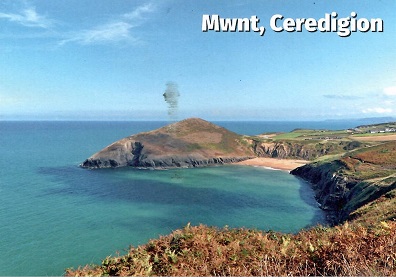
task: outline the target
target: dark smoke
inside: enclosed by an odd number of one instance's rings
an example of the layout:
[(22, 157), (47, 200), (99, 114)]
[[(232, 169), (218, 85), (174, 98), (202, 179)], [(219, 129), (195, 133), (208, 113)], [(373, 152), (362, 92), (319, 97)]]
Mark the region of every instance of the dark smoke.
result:
[(179, 93), (178, 86), (176, 83), (172, 82), (168, 82), (166, 85), (166, 89), (163, 95), (165, 100), (168, 105), (168, 114), (171, 120), (176, 120), (177, 118), (178, 104), (178, 99), (180, 95)]

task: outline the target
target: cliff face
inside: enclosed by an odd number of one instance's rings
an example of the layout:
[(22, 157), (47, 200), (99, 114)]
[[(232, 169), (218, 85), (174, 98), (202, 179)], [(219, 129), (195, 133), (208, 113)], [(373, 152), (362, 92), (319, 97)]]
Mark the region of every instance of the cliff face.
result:
[(291, 171), (291, 174), (298, 176), (310, 182), (315, 192), (316, 199), (320, 204), (323, 209), (329, 211), (329, 221), (336, 224), (348, 219), (351, 213), (364, 205), (369, 203), (383, 196), (392, 191), (396, 190), (396, 166), (395, 162), (396, 152), (396, 142), (391, 142), (385, 144), (360, 150), (352, 153), (340, 159), (329, 162), (317, 163), (311, 163)]
[(87, 168), (102, 168), (130, 166), (135, 167), (167, 168), (172, 167), (194, 167), (215, 164), (220, 164), (236, 162), (254, 157), (254, 153), (250, 147), (243, 141), (242, 136), (201, 119), (191, 118), (164, 127), (156, 130), (135, 135), (119, 140), (93, 155), (82, 163), (81, 166)]
[(291, 171), (291, 174), (298, 176), (311, 183), (313, 189), (315, 193), (315, 196), (322, 209), (328, 211), (328, 220), (332, 223), (337, 223), (345, 219), (345, 213), (344, 208), (348, 200), (351, 189), (360, 181), (342, 174), (343, 166), (339, 161), (334, 161), (324, 164), (314, 163), (303, 166)]
[(252, 141), (252, 147), (254, 151), (258, 157), (285, 158), (295, 158), (299, 159), (312, 160), (319, 157), (330, 154), (341, 152), (355, 148), (361, 146), (354, 146), (351, 142), (343, 141), (335, 141), (323, 143), (323, 142), (305, 142), (290, 141), (268, 142)]

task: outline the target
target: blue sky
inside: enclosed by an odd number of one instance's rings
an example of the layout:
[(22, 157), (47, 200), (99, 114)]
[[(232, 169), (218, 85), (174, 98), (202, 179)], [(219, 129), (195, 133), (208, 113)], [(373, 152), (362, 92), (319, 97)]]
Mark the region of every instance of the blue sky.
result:
[[(396, 116), (396, 1), (392, 0), (318, 0), (286, 1), (278, 0), (256, 1), (236, 1), (232, 0), (210, 1), (171, 0), (159, 1), (116, 0), (1, 0), (0, 5), (0, 120), (15, 119), (77, 120), (169, 120), (168, 107), (163, 96), (169, 82), (178, 85), (177, 111), (172, 115), (177, 118), (200, 117), (211, 120), (311, 120), (390, 116)], [(358, 18), (382, 18), (385, 32), (357, 32), (346, 38), (341, 38), (334, 32), (273, 32), (270, 27), (270, 18), (275, 14), (281, 14), (286, 18), (321, 18), (334, 11), (344, 18), (356, 11)], [(266, 29), (264, 37), (254, 32), (201, 32), (202, 14), (218, 14), (222, 17), (248, 18), (255, 14)]]

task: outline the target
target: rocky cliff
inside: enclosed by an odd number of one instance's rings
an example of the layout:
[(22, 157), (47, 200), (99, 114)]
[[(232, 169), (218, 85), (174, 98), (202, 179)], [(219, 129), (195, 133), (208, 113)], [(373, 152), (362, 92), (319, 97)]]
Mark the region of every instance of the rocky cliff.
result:
[(325, 155), (343, 152), (347, 150), (351, 150), (360, 146), (357, 142), (341, 141), (328, 141), (324, 142), (320, 141), (286, 141), (288, 140), (280, 141), (269, 141), (263, 142), (256, 140), (251, 140), (252, 147), (256, 155), (260, 157), (283, 158), (281, 159), (290, 158), (312, 160)]
[(395, 161), (396, 153), (396, 142), (387, 143), (353, 152), (340, 159), (327, 162), (319, 162), (308, 164), (291, 171), (291, 174), (298, 176), (310, 182), (315, 192), (316, 198), (324, 210), (329, 211), (329, 221), (336, 224), (348, 219), (351, 213), (366, 204), (371, 202), (396, 189), (396, 165)]
[(339, 222), (345, 219), (345, 213), (344, 208), (348, 200), (351, 189), (360, 181), (342, 174), (344, 167), (338, 160), (327, 163), (314, 163), (303, 166), (291, 171), (291, 174), (298, 176), (307, 181), (310, 182), (315, 193), (315, 197), (323, 210), (328, 211), (328, 221), (334, 224)]
[(255, 156), (253, 151), (250, 147), (243, 139), (243, 137), (226, 129), (198, 118), (190, 118), (161, 128), (150, 132), (139, 133), (120, 140), (108, 146), (84, 161), (81, 166), (87, 168), (102, 168), (132, 166), (130, 167), (157, 168), (182, 167), (194, 167), (215, 164), (222, 164), (236, 162), (251, 158)]

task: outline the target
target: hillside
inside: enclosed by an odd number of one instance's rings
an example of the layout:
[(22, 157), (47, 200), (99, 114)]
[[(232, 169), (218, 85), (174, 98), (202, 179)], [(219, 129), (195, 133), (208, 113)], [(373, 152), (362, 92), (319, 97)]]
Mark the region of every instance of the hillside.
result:
[(81, 166), (87, 168), (123, 167), (123, 166), (160, 168), (175, 167), (193, 167), (234, 162), (236, 162), (254, 157), (254, 153), (249, 146), (243, 139), (243, 137), (226, 129), (198, 118), (190, 118), (161, 128), (153, 131), (136, 134), (120, 140), (110, 145), (84, 161)]
[[(336, 224), (345, 220), (349, 219), (351, 214), (359, 208), (386, 195), (392, 195), (396, 193), (396, 141), (391, 141), (385, 143), (352, 151), (335, 160), (314, 162), (293, 170), (291, 173), (301, 177), (311, 183), (316, 195), (316, 198), (322, 206), (322, 208), (330, 212), (332, 222)], [(393, 210), (393, 215), (388, 218), (396, 217), (395, 210)]]
[(182, 276), (394, 276), (396, 272), (395, 250), (396, 238), (396, 222), (381, 222), (369, 227), (358, 224), (345, 224), (332, 228), (328, 228), (320, 226), (294, 234), (284, 234), (270, 231), (266, 232), (246, 229), (234, 229), (199, 226), (192, 227), (188, 225), (184, 228), (173, 232), (169, 235), (158, 238), (136, 248), (131, 247), (126, 255), (117, 257), (108, 257), (99, 265), (87, 265), (76, 270), (70, 269), (65, 270), (67, 276)]
[(322, 157), (327, 160), (341, 157), (345, 154), (352, 150), (380, 144), (384, 142), (396, 140), (396, 123), (392, 122), (390, 123), (384, 123), (373, 125), (359, 126), (354, 128), (343, 130), (328, 130), (322, 129), (318, 130), (302, 129), (296, 129), (290, 132), (286, 133), (264, 134), (247, 138), (250, 142), (254, 151), (258, 157), (289, 158), (306, 159), (304, 160), (314, 161)]

